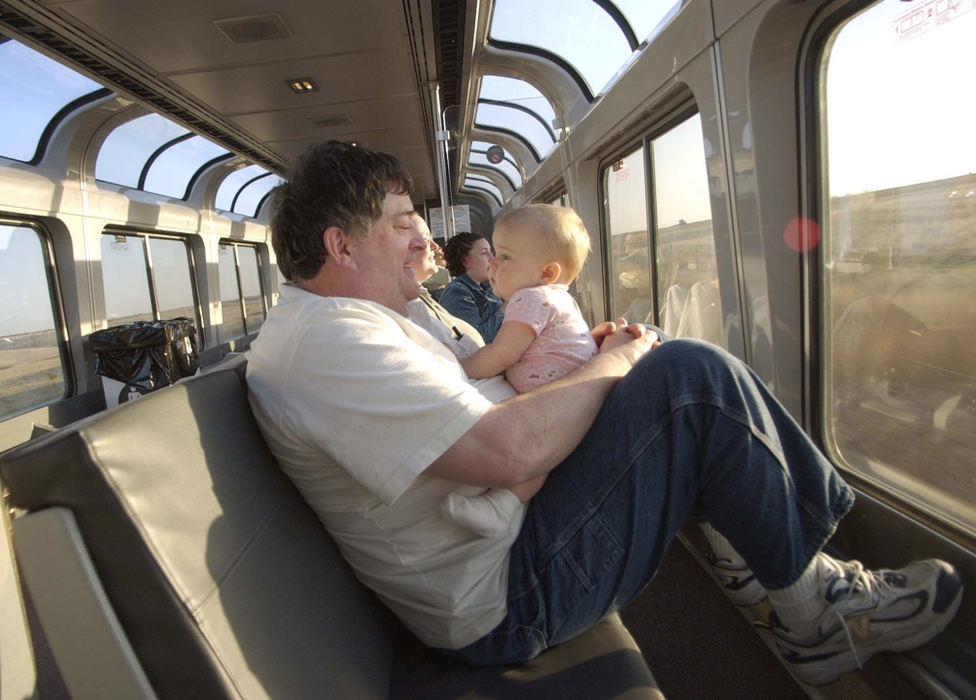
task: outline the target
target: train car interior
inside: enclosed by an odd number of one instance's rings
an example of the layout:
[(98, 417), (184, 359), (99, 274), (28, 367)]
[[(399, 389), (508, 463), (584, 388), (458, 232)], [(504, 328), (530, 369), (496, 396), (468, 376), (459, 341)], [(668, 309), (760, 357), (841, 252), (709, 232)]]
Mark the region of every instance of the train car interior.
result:
[[(122, 0), (0, 0), (0, 459), (4, 544), (0, 557), (0, 698), (208, 697), (467, 698), (976, 698), (976, 254), (976, 91), (964, 86), (976, 58), (976, 0), (281, 0), (134, 2)], [(874, 568), (935, 556), (952, 563), (969, 590), (953, 623), (935, 640), (911, 652), (882, 654), (828, 686), (808, 686), (790, 675), (766, 629), (770, 604), (735, 607), (712, 577), (707, 543), (692, 520), (685, 525), (654, 580), (635, 601), (585, 634), (521, 666), (470, 668), (421, 645), (351, 573), (329, 536), (270, 455), (246, 402), (245, 354), (285, 285), (270, 241), (271, 196), (306, 147), (333, 138), (397, 156), (413, 176), (412, 202), (441, 243), (466, 230), (490, 236), (496, 218), (522, 205), (539, 201), (573, 207), (589, 231), (591, 252), (571, 291), (590, 326), (620, 317), (719, 345), (751, 367), (857, 492), (855, 505), (826, 549)], [(127, 342), (132, 363), (169, 362), (172, 370), (141, 385), (109, 369), (110, 344)], [(139, 345), (117, 329), (137, 327), (155, 339)]]

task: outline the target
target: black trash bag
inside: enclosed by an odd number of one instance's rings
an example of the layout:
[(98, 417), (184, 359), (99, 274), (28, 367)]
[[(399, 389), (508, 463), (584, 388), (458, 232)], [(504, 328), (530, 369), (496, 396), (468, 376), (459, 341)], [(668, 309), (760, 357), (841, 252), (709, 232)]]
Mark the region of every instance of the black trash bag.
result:
[(93, 332), (90, 336), (90, 346), (96, 357), (95, 372), (99, 375), (121, 382), (144, 393), (175, 383), (179, 378), (195, 374), (199, 364), (194, 338), (195, 328), (192, 319), (180, 317), (169, 320), (153, 321), (138, 321)]

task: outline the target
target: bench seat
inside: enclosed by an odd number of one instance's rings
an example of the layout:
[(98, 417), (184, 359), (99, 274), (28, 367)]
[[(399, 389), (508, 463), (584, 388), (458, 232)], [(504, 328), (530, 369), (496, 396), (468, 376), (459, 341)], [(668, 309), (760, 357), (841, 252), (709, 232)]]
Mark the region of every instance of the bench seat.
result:
[[(633, 697), (662, 698), (633, 639), (616, 616), (530, 662), (510, 667), (471, 668), (429, 649), (416, 640), (354, 576), (314, 513), (278, 468), (248, 408), (242, 357), (210, 371), (27, 443), (0, 455), (0, 474), (13, 506), (24, 511), (13, 523), (16, 557), (68, 690), (75, 698), (115, 695), (154, 697), (281, 698)], [(91, 595), (76, 595), (87, 586)]]

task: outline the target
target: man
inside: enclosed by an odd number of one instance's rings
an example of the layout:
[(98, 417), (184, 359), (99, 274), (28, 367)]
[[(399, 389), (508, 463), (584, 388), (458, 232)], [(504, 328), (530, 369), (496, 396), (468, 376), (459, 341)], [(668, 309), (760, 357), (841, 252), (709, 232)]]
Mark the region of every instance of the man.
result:
[[(790, 417), (746, 367), (716, 347), (694, 341), (660, 343), (644, 327), (607, 324), (598, 331), (601, 352), (573, 374), (517, 397), (501, 376), (469, 384), (450, 347), (405, 318), (419, 287), (409, 263), (426, 244), (411, 222), (410, 177), (396, 159), (364, 149), (330, 141), (308, 149), (276, 196), (273, 242), (281, 271), (289, 281), (249, 352), (248, 381), (252, 408), (272, 451), (327, 527), (355, 571), (422, 641), (475, 664), (519, 662), (580, 633), (635, 597), (651, 576), (689, 512), (709, 522), (720, 569), (769, 599), (775, 611), (772, 630), (794, 673), (806, 682), (827, 683), (883, 649), (904, 649), (926, 642), (947, 625), (961, 601), (961, 582), (950, 565), (935, 561), (918, 562), (899, 572), (871, 572), (817, 553), (853, 500), (852, 493)], [(481, 538), (439, 517), (439, 502), (449, 490), (510, 486), (549, 473), (545, 486), (527, 505), (520, 505), (508, 529), (495, 538)]]
[(421, 286), (418, 290), (419, 297), (408, 304), (408, 316), (415, 323), (449, 346), (456, 357), (467, 357), (483, 347), (484, 343), (478, 330), (464, 320), (454, 316), (440, 305), (425, 285), (438, 268), (437, 258), (440, 248), (432, 236), (426, 222), (419, 213), (414, 212), (410, 220), (415, 233), (423, 238), (425, 246), (415, 252), (411, 264), (417, 281)]

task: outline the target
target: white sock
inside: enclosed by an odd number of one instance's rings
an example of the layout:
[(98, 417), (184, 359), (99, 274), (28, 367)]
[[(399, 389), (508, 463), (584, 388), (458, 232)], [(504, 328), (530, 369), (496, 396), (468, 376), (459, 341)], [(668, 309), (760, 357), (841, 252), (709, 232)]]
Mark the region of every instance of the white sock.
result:
[(736, 551), (728, 540), (719, 532), (707, 522), (700, 522), (699, 526), (706, 538), (713, 553), (717, 559), (726, 559), (734, 565), (746, 565), (744, 558)]
[(521, 501), (514, 493), (506, 489), (491, 489), (483, 494), (477, 496), (467, 497), (455, 492), (448, 493), (441, 502), (440, 510), (443, 517), (483, 537), (490, 538), (503, 534), (507, 529)]
[(786, 588), (768, 591), (769, 599), (781, 623), (789, 629), (800, 634), (816, 626), (820, 615), (827, 606), (820, 588), (820, 565), (822, 554), (817, 554), (797, 580)]

